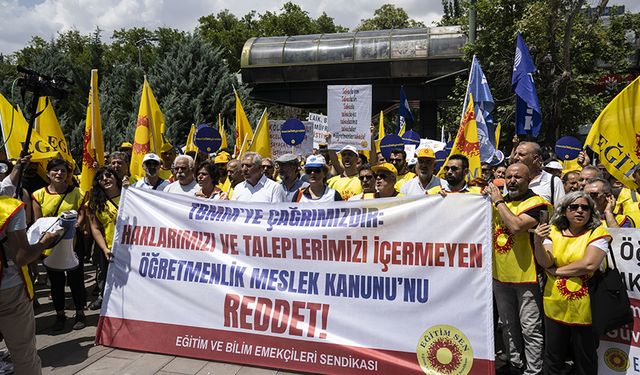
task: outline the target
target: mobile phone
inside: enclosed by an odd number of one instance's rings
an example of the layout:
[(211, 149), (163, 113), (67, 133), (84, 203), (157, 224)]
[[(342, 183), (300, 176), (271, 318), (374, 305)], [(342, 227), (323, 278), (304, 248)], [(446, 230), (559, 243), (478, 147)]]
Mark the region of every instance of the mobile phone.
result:
[(549, 212), (545, 209), (543, 209), (540, 213), (540, 224), (547, 224), (549, 220)]

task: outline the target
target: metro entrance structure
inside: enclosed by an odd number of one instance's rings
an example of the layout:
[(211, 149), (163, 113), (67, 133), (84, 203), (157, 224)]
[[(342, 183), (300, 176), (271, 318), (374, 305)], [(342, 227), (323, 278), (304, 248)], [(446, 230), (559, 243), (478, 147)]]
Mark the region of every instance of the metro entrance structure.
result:
[(452, 90), (456, 75), (465, 74), (467, 65), (462, 60), (462, 49), (467, 39), (458, 26), (383, 30), (346, 33), (251, 38), (245, 43), (241, 58), (241, 69), (242, 81), (252, 87), (251, 98), (258, 101), (303, 108), (325, 108), (327, 103), (327, 85), (371, 84), (373, 88), (372, 109), (374, 114), (382, 110), (390, 111), (398, 107), (400, 87), (403, 86), (412, 108), (419, 108), (421, 121), (413, 128), (424, 137), (436, 139), (437, 111), (439, 107), (449, 105), (448, 97)]

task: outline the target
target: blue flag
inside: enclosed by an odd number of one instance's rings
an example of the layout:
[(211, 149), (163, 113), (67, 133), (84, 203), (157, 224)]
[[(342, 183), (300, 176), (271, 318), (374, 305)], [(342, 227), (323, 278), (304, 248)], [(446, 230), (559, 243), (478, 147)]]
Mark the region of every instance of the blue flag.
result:
[(398, 116), (398, 122), (397, 127), (398, 131), (397, 134), (402, 135), (406, 131), (412, 129), (414, 120), (413, 119), (409, 104), (406, 95), (402, 86), (401, 85), (400, 92), (400, 100)]
[(519, 32), (518, 31), (516, 49), (512, 77), (512, 88), (516, 95), (516, 131), (518, 135), (528, 135), (537, 139), (542, 124), (540, 107), (532, 74), (537, 70), (530, 56), (528, 48)]
[(467, 93), (466, 94), (463, 108), (466, 108), (469, 98), (469, 93), (471, 93), (474, 101), (474, 110), (476, 114), (476, 120), (478, 131), (478, 139), (480, 146), (480, 158), (482, 162), (487, 162), (491, 163), (495, 158), (496, 151), (495, 146), (495, 132), (491, 112), (494, 109), (495, 105), (487, 80), (477, 58), (474, 54), (470, 70)]

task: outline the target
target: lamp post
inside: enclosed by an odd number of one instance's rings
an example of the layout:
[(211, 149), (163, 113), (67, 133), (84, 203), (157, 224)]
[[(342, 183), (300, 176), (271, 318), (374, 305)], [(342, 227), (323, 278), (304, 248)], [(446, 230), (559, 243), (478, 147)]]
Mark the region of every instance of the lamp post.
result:
[(158, 38), (153, 37), (145, 38), (147, 37), (139, 39), (135, 43), (135, 44), (138, 50), (138, 62), (139, 68), (143, 69), (142, 68), (141, 63), (141, 50), (144, 45), (149, 42), (156, 41), (158, 41)]

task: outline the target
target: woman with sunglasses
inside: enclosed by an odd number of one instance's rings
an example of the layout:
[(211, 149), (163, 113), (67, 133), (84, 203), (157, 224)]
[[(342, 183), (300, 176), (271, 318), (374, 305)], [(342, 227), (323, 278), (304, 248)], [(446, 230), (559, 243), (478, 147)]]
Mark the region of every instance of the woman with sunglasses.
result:
[(227, 195), (216, 186), (219, 180), (218, 168), (208, 160), (199, 163), (197, 170), (196, 179), (199, 185), (199, 189), (195, 192), (195, 196), (201, 198), (214, 200), (227, 199)]
[(305, 173), (308, 177), (307, 181), (309, 186), (299, 189), (296, 195), (294, 195), (293, 202), (316, 202), (339, 201), (343, 200), (342, 196), (335, 190), (329, 187), (326, 182), (326, 178), (329, 170), (324, 157), (321, 155), (310, 155), (306, 160), (304, 167)]
[[(46, 174), (49, 181), (49, 185), (34, 192), (32, 205), (34, 221), (44, 217), (58, 217), (62, 212), (74, 210), (79, 213), (76, 227), (81, 227), (84, 217), (82, 208), (83, 196), (79, 188), (67, 183), (71, 170), (69, 165), (64, 159), (52, 159), (47, 163)], [(65, 284), (70, 286), (72, 297), (76, 312), (73, 329), (78, 330), (84, 328), (86, 324), (84, 310), (86, 303), (86, 295), (84, 281), (84, 270), (83, 266), (84, 254), (84, 246), (74, 240), (74, 251), (80, 263), (77, 268), (68, 271), (47, 269), (47, 274), (51, 284), (51, 295), (56, 314), (56, 318), (52, 331), (60, 331), (64, 329), (66, 320), (65, 309)], [(52, 249), (47, 249), (42, 254), (46, 256), (50, 255)]]
[(98, 274), (96, 280), (97, 285), (100, 291), (99, 297), (90, 305), (90, 309), (98, 309), (101, 307), (106, 279), (108, 264), (113, 261), (113, 255), (111, 248), (115, 231), (115, 227), (118, 211), (122, 186), (122, 180), (113, 168), (101, 168), (96, 171), (88, 204), (89, 221), (92, 235), (95, 241), (95, 245), (101, 250), (99, 254)]
[(535, 230), (534, 242), (535, 258), (540, 265), (545, 268), (548, 277), (544, 291), (543, 304), (545, 316), (545, 335), (546, 339), (544, 356), (545, 374), (565, 374), (569, 349), (575, 362), (574, 371), (578, 374), (596, 374), (598, 368), (596, 351), (598, 339), (592, 328), (590, 297), (587, 285), (588, 280), (601, 265), (607, 254), (611, 237), (601, 222), (599, 214), (591, 197), (583, 191), (576, 191), (568, 194), (558, 201), (550, 224), (541, 223)]

